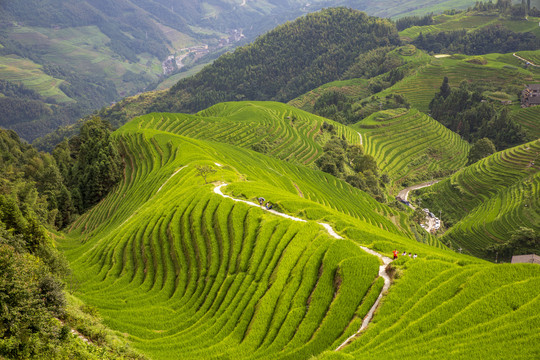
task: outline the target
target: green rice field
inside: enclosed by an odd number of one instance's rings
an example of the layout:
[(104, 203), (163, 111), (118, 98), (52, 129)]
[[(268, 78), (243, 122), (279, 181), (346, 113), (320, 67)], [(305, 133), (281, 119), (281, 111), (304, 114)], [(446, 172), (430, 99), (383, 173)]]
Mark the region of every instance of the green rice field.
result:
[[(107, 197), (73, 224), (64, 238), (58, 239), (58, 246), (68, 258), (79, 286), (75, 293), (87, 303), (98, 308), (107, 326), (127, 336), (132, 346), (152, 359), (343, 359), (366, 358), (436, 359), (471, 358), (532, 358), (539, 354), (538, 318), (540, 267), (533, 265), (495, 265), (467, 255), (456, 253), (435, 240), (430, 243), (418, 242), (410, 232), (406, 214), (379, 203), (361, 191), (329, 175), (310, 168), (313, 150), (320, 146), (314, 134), (321, 119), (277, 102), (221, 103), (196, 115), (152, 114), (135, 119), (112, 134), (120, 144), (126, 166), (123, 179)], [(419, 254), (418, 260), (400, 256), (392, 265), (393, 280), (370, 324), (338, 353), (334, 350), (359, 329), (363, 319), (381, 291), (383, 280), (378, 275), (380, 260), (359, 248), (360, 244), (388, 256), (396, 249)], [(266, 154), (247, 150), (256, 128), (265, 129), (264, 139), (284, 139)], [(521, 166), (530, 151), (536, 151), (537, 143), (530, 143), (528, 148), (518, 148), (499, 156), (514, 170)], [(403, 124), (410, 122), (435, 129), (430, 118), (420, 112), (408, 111), (397, 115)], [(274, 215), (257, 205), (258, 196), (272, 203), (275, 210), (307, 221), (301, 222)], [(224, 193), (233, 198), (251, 202), (253, 206), (217, 195), (213, 188), (225, 182)], [(215, 171), (207, 176), (207, 185), (196, 169), (201, 165), (211, 166)], [(340, 126), (337, 131), (352, 141), (355, 130)], [(332, 237), (318, 222), (328, 223), (342, 238)], [(294, 153), (301, 161), (290, 160), (286, 153)], [(489, 350), (478, 350), (478, 344)]]

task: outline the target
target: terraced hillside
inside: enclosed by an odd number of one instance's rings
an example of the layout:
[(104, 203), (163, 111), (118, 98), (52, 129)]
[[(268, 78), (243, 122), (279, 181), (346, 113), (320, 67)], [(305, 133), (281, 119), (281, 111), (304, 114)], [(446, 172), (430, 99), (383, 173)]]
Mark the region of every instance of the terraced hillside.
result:
[[(59, 245), (68, 257), (80, 286), (77, 292), (85, 301), (97, 307), (109, 326), (128, 335), (132, 345), (154, 359), (200, 359), (247, 358), (304, 359), (336, 348), (359, 329), (362, 319), (379, 294), (383, 281), (377, 277), (379, 261), (356, 246), (362, 244), (388, 255), (395, 248), (419, 254), (419, 259), (401, 258), (393, 264), (399, 273), (368, 329), (342, 351), (355, 351), (360, 343), (365, 353), (381, 351), (378, 341), (384, 341), (385, 335), (371, 344), (365, 340), (377, 336), (382, 329), (392, 329), (394, 353), (406, 354), (409, 333), (422, 334), (417, 329), (436, 329), (454, 314), (454, 321), (444, 326), (443, 339), (450, 339), (466, 330), (473, 336), (488, 338), (487, 327), (474, 328), (455, 324), (467, 325), (472, 311), (439, 311), (449, 308), (443, 302), (476, 310), (510, 291), (524, 293), (519, 299), (497, 302), (497, 314), (490, 313), (490, 324), (504, 322), (512, 308), (514, 337), (504, 339), (506, 348), (524, 356), (534, 352), (538, 326), (519, 318), (535, 307), (540, 297), (537, 284), (540, 277), (540, 268), (526, 265), (499, 267), (470, 257), (416, 242), (402, 229), (396, 213), (358, 190), (326, 174), (227, 144), (192, 139), (148, 126), (139, 130), (140, 122), (131, 122), (114, 134), (123, 145), (126, 162), (124, 179), (113, 192), (91, 211), (80, 218)], [(274, 203), (275, 210), (309, 220), (301, 222), (285, 219), (253, 206), (231, 200), (214, 193), (214, 186), (223, 182), (230, 184), (223, 188), (230, 196), (255, 203), (259, 195)], [(196, 170), (198, 165), (213, 166), (218, 172), (209, 175), (206, 186)], [(316, 221), (329, 223), (344, 239), (333, 238)], [(476, 349), (460, 349), (465, 355), (474, 356)], [(479, 280), (485, 275), (491, 280), (487, 283)], [(531, 341), (518, 348), (523, 338)], [(479, 281), (486, 287), (479, 290)]]
[(371, 155), (377, 160), (381, 173), (386, 173), (398, 183), (407, 182), (415, 183), (419, 181), (441, 176), (449, 171), (456, 170), (465, 165), (469, 147), (468, 143), (433, 119), (417, 110), (396, 109), (378, 112), (355, 124), (353, 128), (362, 134), (364, 148), (366, 153)]
[[(515, 86), (516, 90), (523, 89), (524, 84), (540, 82), (540, 68), (531, 67), (526, 69), (521, 68), (522, 62), (510, 54), (488, 54), (481, 57), (487, 62), (483, 65), (475, 64), (474, 57), (462, 55), (455, 55), (443, 58), (435, 58), (428, 64), (418, 69), (417, 73), (406, 78), (380, 93), (379, 96), (397, 93), (402, 95), (410, 102), (412, 107), (427, 112), (429, 103), (438, 91), (444, 77), (448, 77), (450, 86), (458, 86), (461, 81), (487, 82), (495, 86)], [(514, 101), (518, 101), (517, 94), (511, 94)]]
[(538, 27), (538, 18), (530, 17), (526, 20), (516, 20), (500, 17), (498, 13), (494, 12), (490, 14), (476, 11), (463, 12), (453, 15), (445, 14), (441, 14), (434, 17), (434, 24), (425, 26), (413, 26), (404, 30), (399, 33), (401, 38), (405, 40), (413, 40), (418, 37), (421, 32), (424, 35), (429, 33), (434, 34), (442, 32), (461, 30), (473, 31), (481, 28), (487, 26), (495, 25), (504, 27), (515, 32), (531, 32), (539, 34)]
[[(372, 210), (394, 212), (357, 190), (322, 173), (289, 164), (227, 145), (206, 143), (159, 131), (126, 126), (118, 135), (129, 154), (124, 183), (95, 209), (77, 222), (68, 239), (61, 244), (81, 282), (80, 295), (90, 303), (98, 306), (110, 326), (129, 334), (134, 345), (154, 358), (177, 358), (180, 351), (185, 358), (214, 358), (221, 354), (239, 357), (267, 356), (278, 353), (281, 357), (306, 358), (327, 348), (358, 323), (378, 295), (383, 282), (375, 281), (379, 264), (376, 258), (366, 254), (352, 242), (333, 239), (316, 222), (300, 223), (280, 219), (259, 209), (225, 199), (213, 193), (213, 185), (204, 186), (196, 170), (196, 164), (213, 164), (220, 169), (210, 180), (232, 181), (233, 192), (254, 190), (253, 184), (261, 187), (256, 193), (271, 200), (281, 212), (292, 208), (306, 217), (331, 222), (344, 233), (351, 231), (364, 243), (388, 239), (386, 228), (396, 234), (401, 232), (392, 222)], [(416, 249), (427, 249), (427, 245), (417, 244)]]
[[(356, 101), (364, 99), (373, 94), (369, 87), (370, 80), (362, 78), (353, 78), (349, 79), (351, 68), (349, 72), (344, 75), (345, 80), (336, 81), (325, 84), (310, 91), (288, 102), (291, 105), (304, 110), (312, 112), (317, 99), (323, 94), (328, 91), (334, 91), (339, 92)], [(414, 46), (409, 44), (409, 45), (398, 47), (387, 54), (388, 58), (392, 58), (393, 61), (401, 63), (399, 69), (405, 74), (415, 73), (417, 68), (421, 67), (431, 62), (432, 57), (425, 52), (418, 49)], [(357, 58), (357, 62), (361, 60), (366, 55), (362, 54)]]
[(507, 265), (480, 265), (462, 266), (437, 261), (421, 260), (407, 263), (402, 276), (393, 285), (369, 329), (337, 356), (334, 352), (328, 352), (316, 359), (494, 359), (536, 359), (540, 354), (538, 324), (539, 317), (537, 309), (540, 304), (539, 292), (533, 289), (540, 284), (540, 266), (532, 264)]
[(458, 246), (462, 247), (477, 256), (486, 256), (485, 247), (509, 239), (511, 232), (522, 226), (540, 230), (540, 223), (538, 185), (540, 150), (540, 140), (535, 141), (494, 154), (458, 172), (451, 177), (429, 188), (418, 190), (416, 195), (421, 198), (423, 204), (435, 212), (442, 211), (442, 219), (448, 225), (455, 225), (442, 237)]
[(512, 112), (513, 120), (522, 126), (531, 139), (535, 139), (536, 138), (540, 138), (540, 106), (535, 106), (527, 108), (521, 108)]
[[(137, 128), (151, 128), (189, 137), (227, 143), (250, 149), (255, 148), (274, 157), (304, 164), (310, 164), (322, 154), (322, 146), (329, 139), (331, 135), (344, 136), (350, 144), (360, 144), (360, 139), (358, 134), (347, 127), (340, 124), (277, 102), (232, 102), (218, 104), (200, 112), (195, 115), (154, 113), (138, 118), (132, 126), (136, 123)], [(325, 132), (321, 127), (325, 121), (335, 127), (332, 132)]]
[(443, 235), (446, 243), (452, 242), (454, 247), (460, 246), (465, 248), (472, 254), (476, 256), (493, 258), (495, 254), (489, 253), (485, 250), (495, 243), (502, 243), (510, 239), (513, 232), (521, 227), (526, 227), (540, 232), (540, 199), (539, 195), (540, 189), (540, 173), (538, 171), (521, 182), (516, 183), (500, 192), (477, 207)]

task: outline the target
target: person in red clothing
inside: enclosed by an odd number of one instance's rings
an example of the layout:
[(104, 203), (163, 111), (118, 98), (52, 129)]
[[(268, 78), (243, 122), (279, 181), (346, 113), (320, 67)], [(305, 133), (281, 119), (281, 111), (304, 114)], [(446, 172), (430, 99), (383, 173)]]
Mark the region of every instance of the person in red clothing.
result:
[(398, 252), (396, 248), (393, 252), (393, 258), (394, 260), (398, 258)]

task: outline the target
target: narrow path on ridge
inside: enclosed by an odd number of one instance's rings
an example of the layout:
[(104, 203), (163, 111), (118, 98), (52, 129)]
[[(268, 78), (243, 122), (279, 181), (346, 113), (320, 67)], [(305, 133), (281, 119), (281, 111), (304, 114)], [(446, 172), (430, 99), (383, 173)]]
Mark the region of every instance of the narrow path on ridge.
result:
[(360, 145), (364, 146), (363, 145), (363, 138), (360, 132), (357, 132), (358, 136), (359, 134), (360, 141)]
[(531, 61), (521, 57), (517, 55), (515, 54), (517, 53), (513, 53), (513, 56), (525, 62), (530, 65), (534, 66), (535, 67), (540, 67), (540, 65), (535, 64)]
[[(391, 259), (373, 250), (355, 243), (358, 246), (369, 254), (376, 256), (382, 260), (383, 264), (379, 266), (379, 270), (378, 275), (382, 277), (385, 282), (377, 299), (364, 318), (360, 329), (344, 341), (335, 351), (339, 351), (352, 342), (352, 340), (360, 334), (369, 324), (373, 317), (374, 313), (378, 306), (385, 292), (389, 289), (391, 282), (390, 277), (386, 270), (387, 265), (391, 263)], [(233, 200), (233, 201), (246, 203), (251, 206), (262, 207), (258, 204), (245, 200), (234, 198), (228, 195), (223, 194), (221, 188), (227, 185), (226, 183), (215, 186), (214, 193)], [(318, 222), (318, 224), (324, 227), (329, 234), (331, 236), (337, 239), (343, 239), (343, 237), (336, 233), (334, 229), (327, 223)], [(271, 213), (294, 221), (307, 222), (306, 220), (278, 212), (271, 209), (270, 210), (264, 209)]]

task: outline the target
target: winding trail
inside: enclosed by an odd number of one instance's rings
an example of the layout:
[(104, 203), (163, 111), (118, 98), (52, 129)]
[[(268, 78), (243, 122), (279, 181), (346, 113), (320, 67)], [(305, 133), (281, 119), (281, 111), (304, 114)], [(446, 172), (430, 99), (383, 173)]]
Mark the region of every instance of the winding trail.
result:
[(360, 145), (364, 146), (363, 145), (363, 138), (360, 132), (357, 132), (358, 136), (359, 134), (360, 141)]
[(385, 292), (389, 289), (391, 282), (390, 278), (386, 270), (388, 264), (392, 263), (392, 259), (382, 255), (366, 247), (358, 245), (360, 247), (365, 251), (380, 258), (384, 264), (379, 266), (379, 274), (384, 280), (384, 284), (378, 297), (373, 305), (370, 309), (367, 314), (364, 318), (361, 326), (359, 330), (348, 338), (339, 346), (334, 351), (339, 351), (352, 342), (354, 338), (358, 337), (363, 330), (366, 329), (373, 317), (375, 311), (378, 307), (383, 296)]
[[(434, 180), (432, 181), (431, 181), (415, 185), (405, 188), (398, 193), (398, 196), (405, 201), (407, 201), (408, 195), (410, 191), (416, 190), (422, 188), (431, 186), (439, 182), (439, 180)], [(413, 209), (415, 209), (415, 207), (411, 205), (408, 206), (412, 208)]]
[(540, 65), (535, 64), (532, 62), (528, 60), (517, 55), (515, 54), (517, 53), (513, 53), (513, 56), (525, 62), (529, 65), (536, 67), (540, 67)]
[[(368, 248), (355, 243), (358, 246), (369, 254), (376, 256), (382, 260), (383, 264), (379, 266), (379, 270), (378, 274), (383, 278), (384, 284), (377, 299), (364, 318), (360, 329), (344, 341), (335, 351), (339, 351), (352, 342), (352, 340), (360, 334), (369, 324), (373, 317), (375, 311), (379, 305), (384, 293), (389, 289), (391, 282), (390, 277), (386, 270), (388, 264), (389, 264), (393, 261), (389, 258)], [(246, 203), (251, 206), (262, 207), (258, 204), (245, 200), (237, 199), (225, 194), (220, 189), (228, 184), (224, 183), (216, 186), (214, 189), (214, 193), (233, 200), (233, 201)], [(318, 224), (325, 228), (329, 235), (336, 239), (343, 239), (343, 237), (336, 233), (334, 229), (327, 223), (318, 222)], [(307, 222), (306, 220), (278, 212), (274, 210), (265, 210), (271, 213), (294, 221)]]

